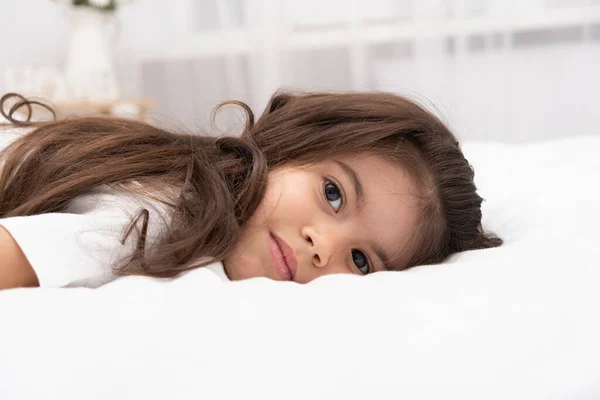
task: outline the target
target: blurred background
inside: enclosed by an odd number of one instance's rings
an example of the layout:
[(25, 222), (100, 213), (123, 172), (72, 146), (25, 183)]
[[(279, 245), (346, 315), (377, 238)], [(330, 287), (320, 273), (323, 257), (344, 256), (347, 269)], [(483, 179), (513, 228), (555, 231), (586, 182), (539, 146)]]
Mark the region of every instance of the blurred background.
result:
[[(148, 119), (161, 125), (182, 127), (195, 132), (208, 130), (211, 110), (220, 101), (234, 99), (245, 101), (259, 115), (273, 92), (280, 88), (307, 91), (383, 90), (407, 95), (439, 113), (462, 139), (520, 143), (577, 135), (598, 135), (600, 79), (600, 0), (127, 0), (0, 0), (0, 94), (9, 91), (50, 99), (63, 114), (100, 112)], [(228, 109), (218, 120), (225, 130), (239, 122), (239, 115)]]

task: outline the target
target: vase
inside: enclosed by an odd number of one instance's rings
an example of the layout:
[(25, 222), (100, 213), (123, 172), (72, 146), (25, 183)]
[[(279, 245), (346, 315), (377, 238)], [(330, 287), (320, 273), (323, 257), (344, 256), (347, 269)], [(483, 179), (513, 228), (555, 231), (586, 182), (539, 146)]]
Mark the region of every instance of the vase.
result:
[(114, 63), (114, 50), (119, 29), (118, 21), (114, 12), (97, 10), (90, 7), (80, 7), (69, 7), (67, 14), (71, 29), (66, 60), (65, 77), (68, 94), (71, 100), (84, 101), (109, 101), (119, 99), (119, 90)]

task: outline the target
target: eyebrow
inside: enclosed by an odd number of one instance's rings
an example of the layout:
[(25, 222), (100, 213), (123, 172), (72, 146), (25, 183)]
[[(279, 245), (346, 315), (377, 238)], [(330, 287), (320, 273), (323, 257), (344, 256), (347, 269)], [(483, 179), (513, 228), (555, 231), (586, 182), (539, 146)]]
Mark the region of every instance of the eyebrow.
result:
[(357, 174), (352, 167), (345, 163), (336, 159), (335, 161), (342, 169), (353, 184), (353, 185), (358, 203), (358, 209), (360, 209), (365, 202), (365, 198), (363, 186)]
[[(363, 186), (358, 176), (354, 169), (347, 164), (338, 160), (334, 160), (341, 168), (353, 184), (354, 189), (358, 204), (357, 208), (360, 210), (365, 201), (365, 194)], [(389, 258), (386, 252), (382, 247), (375, 243), (369, 243), (372, 248), (374, 248), (375, 252), (382, 262), (385, 270), (389, 270), (388, 269)]]

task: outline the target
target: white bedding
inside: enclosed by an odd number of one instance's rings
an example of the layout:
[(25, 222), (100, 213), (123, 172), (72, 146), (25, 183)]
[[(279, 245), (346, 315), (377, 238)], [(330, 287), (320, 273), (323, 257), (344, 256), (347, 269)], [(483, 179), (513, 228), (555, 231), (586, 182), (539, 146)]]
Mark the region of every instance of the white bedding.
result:
[(210, 271), (197, 270), (169, 282), (136, 277), (122, 278), (99, 289), (24, 289), (0, 292), (0, 399), (172, 399), (232, 399), (236, 398), (295, 399), (600, 399), (600, 233), (600, 137), (581, 138), (525, 145), (469, 144), (463, 146), (476, 171), (476, 181), (486, 202), (484, 206), (485, 225), (506, 240), (502, 248), (458, 254), (443, 265), (416, 268), (402, 273), (379, 273), (368, 277), (328, 276), (304, 286), (258, 279), (227, 284)]

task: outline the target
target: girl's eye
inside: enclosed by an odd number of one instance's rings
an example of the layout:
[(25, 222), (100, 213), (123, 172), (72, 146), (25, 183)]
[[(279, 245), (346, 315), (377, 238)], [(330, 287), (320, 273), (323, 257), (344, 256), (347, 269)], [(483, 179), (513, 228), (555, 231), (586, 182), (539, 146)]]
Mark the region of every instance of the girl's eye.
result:
[(367, 274), (371, 272), (371, 268), (370, 268), (368, 260), (365, 254), (359, 250), (355, 249), (352, 249), (352, 257), (353, 261), (362, 274), (366, 275)]
[(338, 187), (334, 183), (330, 181), (326, 181), (324, 187), (324, 193), (327, 200), (330, 204), (336, 213), (340, 210), (343, 202), (343, 198), (341, 193)]

